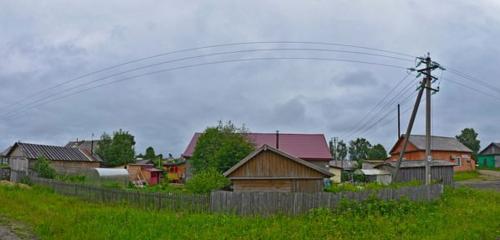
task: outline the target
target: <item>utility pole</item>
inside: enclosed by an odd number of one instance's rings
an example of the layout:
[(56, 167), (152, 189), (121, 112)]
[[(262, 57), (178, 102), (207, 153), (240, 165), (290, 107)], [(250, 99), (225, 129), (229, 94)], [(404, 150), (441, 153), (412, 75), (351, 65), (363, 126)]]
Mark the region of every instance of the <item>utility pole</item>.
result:
[(431, 165), (432, 161), (431, 144), (431, 91), (432, 87), (431, 62), (430, 54), (428, 53), (425, 60), (426, 66), (425, 72), (426, 72), (425, 76), (426, 82), (426, 120), (426, 149), (425, 153), (426, 157), (425, 166), (425, 184), (430, 186), (431, 180)]
[[(422, 57), (416, 58), (421, 61), (418, 62), (417, 67), (421, 64), (425, 64), (425, 68), (421, 69), (410, 68), (409, 70), (418, 72), (417, 78), (423, 74), (424, 76), (423, 81), (422, 81), (415, 105), (413, 110), (405, 137), (403, 147), (400, 152), (400, 156), (397, 165), (396, 170), (394, 175), (394, 179), (396, 179), (400, 166), (402, 160), (406, 149), (418, 108), (423, 93), (424, 88), (426, 92), (426, 122), (425, 120), (426, 128), (426, 152), (425, 150), (426, 159), (424, 159), (425, 165), (425, 184), (428, 185), (431, 183), (431, 165), (432, 161), (431, 144), (431, 95), (439, 91), (439, 86), (436, 90), (432, 88), (432, 83), (439, 78), (432, 76), (432, 71), (437, 69), (446, 70), (442, 67), (437, 62), (433, 62), (431, 58), (429, 52), (426, 57)], [(399, 112), (399, 105), (398, 107), (398, 114)]]

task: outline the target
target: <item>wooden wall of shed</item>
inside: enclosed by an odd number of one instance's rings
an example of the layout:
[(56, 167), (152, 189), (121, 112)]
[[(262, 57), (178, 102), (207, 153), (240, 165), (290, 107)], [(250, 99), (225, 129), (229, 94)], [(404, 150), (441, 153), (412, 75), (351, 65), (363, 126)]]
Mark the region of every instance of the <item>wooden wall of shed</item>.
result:
[[(393, 181), (398, 182), (407, 182), (416, 180), (421, 182), (425, 182), (425, 167), (413, 167), (411, 168), (401, 168), (396, 179), (393, 179)], [(453, 184), (453, 176), (454, 172), (452, 166), (439, 166), (431, 168), (431, 180), (441, 182), (448, 185)], [(383, 166), (380, 168), (394, 173), (395, 167)]]
[(230, 177), (314, 177), (323, 178), (322, 174), (310, 168), (295, 162), (282, 156), (270, 151), (262, 152), (246, 163), (230, 175)]
[(234, 191), (239, 192), (319, 192), (323, 190), (323, 179), (234, 179), (233, 181), (232, 179)]
[(138, 165), (127, 165), (127, 170), (129, 175), (129, 179), (130, 181), (134, 181), (138, 180), (138, 174), (141, 172), (142, 166)]
[(341, 181), (341, 176), (342, 170), (338, 168), (334, 168), (332, 167), (328, 170), (334, 175), (329, 179), (333, 180), (331, 181), (335, 183), (340, 183)]
[[(50, 161), (50, 163), (51, 167), (55, 169), (57, 173), (64, 174), (82, 174), (91, 169), (100, 167), (100, 163), (98, 162), (80, 161)], [(37, 160), (30, 160), (30, 168), (33, 168), (32, 167), (36, 161)]]

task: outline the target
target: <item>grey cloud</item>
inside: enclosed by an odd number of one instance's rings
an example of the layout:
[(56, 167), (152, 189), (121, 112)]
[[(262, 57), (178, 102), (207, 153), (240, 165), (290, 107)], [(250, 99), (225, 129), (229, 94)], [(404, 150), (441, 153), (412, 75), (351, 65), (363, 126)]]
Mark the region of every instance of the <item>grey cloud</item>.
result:
[[(198, 3), (148, 2), (135, 3), (86, 1), (67, 4), (63, 2), (11, 2), (0, 2), (0, 54), (0, 109), (45, 87), (118, 63), (173, 50), (229, 42), (285, 40), (335, 42), (374, 47), (417, 54), (430, 51), (437, 61), (476, 76), (498, 87), (498, 55), (500, 48), (496, 42), (500, 37), (500, 7), (497, 2), (478, 1), (438, 2), (432, 7), (426, 1), (394, 2), (351, 1), (342, 3), (327, 1), (291, 2), (275, 2), (261, 1), (243, 2), (223, 1)], [(403, 75), (406, 71), (374, 66), (337, 62), (299, 61), (263, 61), (214, 65), (156, 74), (95, 89), (32, 109), (14, 119), (0, 119), (0, 148), (19, 140), (58, 144), (77, 138), (89, 138), (92, 133), (111, 132), (120, 128), (133, 132), (137, 140), (137, 150), (142, 152), (149, 144), (162, 153), (180, 154), (194, 132), (215, 124), (219, 120), (233, 120), (237, 124), (245, 124), (253, 131), (323, 132), (329, 137), (342, 135), (349, 131)], [(435, 95), (433, 129), (436, 134), (454, 136), (462, 127), (476, 127), (483, 143), (497, 139), (500, 132), (495, 121), (500, 118), (500, 112), (492, 111), (499, 103), (474, 91), (454, 85), (445, 79), (463, 80), (445, 71), (440, 93)], [(280, 52), (247, 54), (197, 60), (155, 67), (154, 70), (187, 64), (232, 58), (278, 56), (303, 57), (333, 57), (380, 62), (412, 67), (413, 63), (351, 54)], [(210, 52), (242, 49), (280, 47), (278, 44), (221, 48), (167, 56), (120, 68), (75, 82), (71, 86), (119, 71), (149, 63)], [(380, 142), (390, 148), (395, 138), (395, 113), (365, 135), (373, 142)], [(416, 132), (424, 131), (421, 111), (415, 127)], [(403, 116), (403, 125), (407, 123), (408, 113)], [(482, 89), (494, 94), (491, 89)]]

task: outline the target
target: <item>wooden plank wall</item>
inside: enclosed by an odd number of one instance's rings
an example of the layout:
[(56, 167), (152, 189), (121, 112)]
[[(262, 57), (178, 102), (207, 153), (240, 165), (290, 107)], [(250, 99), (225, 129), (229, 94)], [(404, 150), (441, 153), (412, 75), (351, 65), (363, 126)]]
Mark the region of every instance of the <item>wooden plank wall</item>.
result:
[(324, 176), (322, 174), (310, 168), (295, 162), (282, 156), (270, 151), (266, 151), (259, 154), (250, 160), (230, 175), (230, 177), (317, 177), (321, 178)]
[(203, 212), (232, 213), (240, 215), (266, 215), (279, 213), (292, 215), (304, 213), (315, 208), (326, 208), (333, 209), (344, 199), (355, 201), (362, 201), (374, 196), (382, 200), (398, 200), (403, 198), (416, 201), (434, 200), (440, 197), (443, 192), (443, 185), (437, 185), (410, 187), (395, 189), (388, 188), (377, 191), (349, 192), (338, 193), (318, 192), (314, 193), (292, 192), (235, 192), (219, 191), (208, 194), (166, 193), (154, 193), (111, 189), (79, 184), (67, 183), (49, 179), (30, 177), (34, 183), (51, 188), (57, 193), (74, 196), (87, 200), (106, 203), (125, 203), (148, 209), (166, 209), (174, 211), (193, 212)]
[(347, 192), (339, 193), (318, 192), (314, 193), (292, 192), (237, 192), (219, 191), (211, 193), (211, 212), (232, 213), (240, 215), (262, 215), (279, 214), (294, 215), (304, 213), (315, 208), (323, 208), (334, 209), (344, 199), (355, 201), (363, 201), (373, 196), (383, 200), (398, 200), (403, 198), (415, 201), (422, 201), (433, 200), (439, 198), (443, 192), (443, 185), (437, 185), (410, 187), (395, 189), (388, 188), (377, 191)]

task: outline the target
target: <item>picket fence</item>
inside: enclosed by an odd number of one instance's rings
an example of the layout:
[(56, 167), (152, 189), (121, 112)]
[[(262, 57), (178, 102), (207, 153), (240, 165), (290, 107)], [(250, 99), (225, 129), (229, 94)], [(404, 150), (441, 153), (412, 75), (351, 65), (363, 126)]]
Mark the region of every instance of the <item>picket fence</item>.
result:
[(44, 178), (30, 177), (33, 183), (51, 188), (57, 193), (74, 196), (91, 201), (107, 203), (126, 203), (146, 209), (163, 209), (188, 212), (202, 212), (231, 213), (241, 215), (267, 215), (279, 213), (289, 215), (301, 214), (315, 208), (326, 208), (333, 209), (337, 207), (343, 199), (353, 201), (363, 201), (373, 197), (383, 200), (395, 200), (406, 199), (416, 201), (426, 201), (439, 199), (443, 192), (443, 185), (439, 184), (427, 186), (406, 187), (395, 189), (388, 188), (375, 191), (348, 192), (336, 193), (321, 192), (313, 193), (254, 192), (239, 192), (215, 191), (209, 194), (169, 193), (157, 193), (112, 189), (81, 184), (68, 183)]

